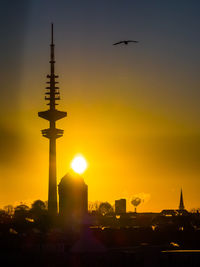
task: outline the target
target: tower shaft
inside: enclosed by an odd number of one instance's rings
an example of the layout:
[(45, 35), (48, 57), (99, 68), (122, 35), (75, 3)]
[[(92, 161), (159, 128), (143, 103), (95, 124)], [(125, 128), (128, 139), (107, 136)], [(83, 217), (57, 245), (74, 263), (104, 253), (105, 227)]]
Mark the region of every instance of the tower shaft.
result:
[(53, 216), (57, 214), (57, 189), (56, 166), (56, 139), (63, 136), (63, 130), (56, 128), (56, 121), (67, 116), (67, 112), (59, 111), (56, 108), (57, 102), (55, 101), (60, 100), (59, 87), (56, 86), (57, 83), (56, 78), (58, 78), (58, 75), (55, 75), (55, 62), (54, 53), (53, 30), (53, 23), (51, 29), (51, 33), (50, 56), (50, 75), (47, 75), (48, 81), (47, 80), (48, 87), (46, 87), (47, 91), (45, 93), (45, 98), (48, 102), (49, 110), (38, 112), (38, 116), (49, 121), (49, 128), (42, 130), (42, 135), (49, 139), (49, 179), (48, 202), (48, 208), (49, 214), (53, 215)]
[(49, 180), (48, 199), (48, 210), (50, 214), (56, 214), (57, 212), (57, 185), (56, 166), (56, 139), (54, 138), (50, 138), (49, 141)]

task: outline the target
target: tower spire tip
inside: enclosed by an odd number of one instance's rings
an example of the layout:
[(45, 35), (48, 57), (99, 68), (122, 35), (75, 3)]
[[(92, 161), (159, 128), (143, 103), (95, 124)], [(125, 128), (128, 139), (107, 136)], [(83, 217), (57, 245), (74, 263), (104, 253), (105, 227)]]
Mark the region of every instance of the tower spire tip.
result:
[(53, 39), (53, 23), (51, 23), (51, 43), (52, 45), (54, 40)]

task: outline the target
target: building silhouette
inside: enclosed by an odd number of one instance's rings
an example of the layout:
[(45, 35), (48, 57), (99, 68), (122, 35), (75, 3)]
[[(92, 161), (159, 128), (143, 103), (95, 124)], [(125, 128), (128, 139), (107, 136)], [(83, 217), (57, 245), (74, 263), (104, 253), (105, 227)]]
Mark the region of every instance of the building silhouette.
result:
[(56, 128), (56, 121), (63, 118), (67, 116), (67, 113), (60, 111), (56, 109), (57, 102), (60, 98), (59, 87), (57, 86), (58, 82), (56, 79), (58, 78), (58, 75), (55, 75), (55, 64), (54, 51), (53, 28), (53, 23), (51, 26), (51, 33), (50, 56), (50, 73), (51, 74), (47, 75), (48, 80), (47, 82), (48, 86), (46, 87), (45, 98), (48, 102), (49, 109), (38, 113), (38, 116), (49, 121), (50, 127), (42, 130), (42, 135), (49, 139), (49, 179), (48, 202), (48, 210), (50, 215), (55, 216), (57, 213), (57, 189), (56, 166), (56, 139), (63, 136), (63, 130)]
[(74, 174), (68, 173), (61, 180), (58, 186), (59, 200), (59, 214), (62, 219), (66, 224), (67, 226), (67, 223), (72, 224), (77, 224), (81, 223), (81, 221), (87, 213), (88, 211), (88, 187), (84, 181), (84, 180), (80, 175), (73, 173)]
[(179, 206), (179, 210), (185, 210), (183, 199), (183, 195), (182, 190), (181, 188), (180, 201)]
[(126, 213), (126, 199), (118, 199), (120, 200), (115, 200), (115, 213), (117, 214)]
[(181, 190), (180, 197), (179, 208), (177, 209), (166, 209), (162, 210), (160, 214), (164, 216), (178, 216), (182, 215), (186, 216), (190, 213), (185, 209), (183, 198), (182, 188)]

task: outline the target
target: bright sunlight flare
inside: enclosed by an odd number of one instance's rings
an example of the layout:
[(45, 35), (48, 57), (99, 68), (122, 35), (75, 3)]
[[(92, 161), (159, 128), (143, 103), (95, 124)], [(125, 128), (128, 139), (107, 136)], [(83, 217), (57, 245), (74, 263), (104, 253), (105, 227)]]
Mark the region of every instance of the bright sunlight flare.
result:
[(87, 167), (87, 163), (83, 156), (79, 155), (80, 156), (76, 156), (73, 160), (71, 164), (72, 169), (77, 173), (81, 174), (85, 171)]

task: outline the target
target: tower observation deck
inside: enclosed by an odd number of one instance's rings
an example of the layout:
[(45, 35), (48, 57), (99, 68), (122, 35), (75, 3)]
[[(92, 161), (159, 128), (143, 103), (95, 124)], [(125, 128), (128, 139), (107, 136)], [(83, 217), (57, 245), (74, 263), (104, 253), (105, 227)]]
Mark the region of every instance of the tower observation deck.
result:
[(55, 75), (55, 62), (54, 51), (53, 28), (53, 23), (51, 26), (51, 33), (50, 56), (50, 72), (47, 76), (48, 81), (47, 82), (48, 86), (46, 88), (45, 96), (45, 100), (48, 101), (47, 105), (49, 106), (49, 110), (38, 112), (38, 116), (49, 121), (49, 128), (41, 131), (43, 136), (49, 139), (49, 177), (48, 200), (48, 210), (49, 214), (53, 216), (57, 214), (57, 189), (56, 166), (56, 139), (63, 136), (63, 130), (56, 128), (56, 121), (63, 118), (67, 116), (67, 113), (56, 109), (56, 105), (58, 105), (57, 101), (60, 100), (60, 95), (57, 78), (58, 78), (58, 75)]

